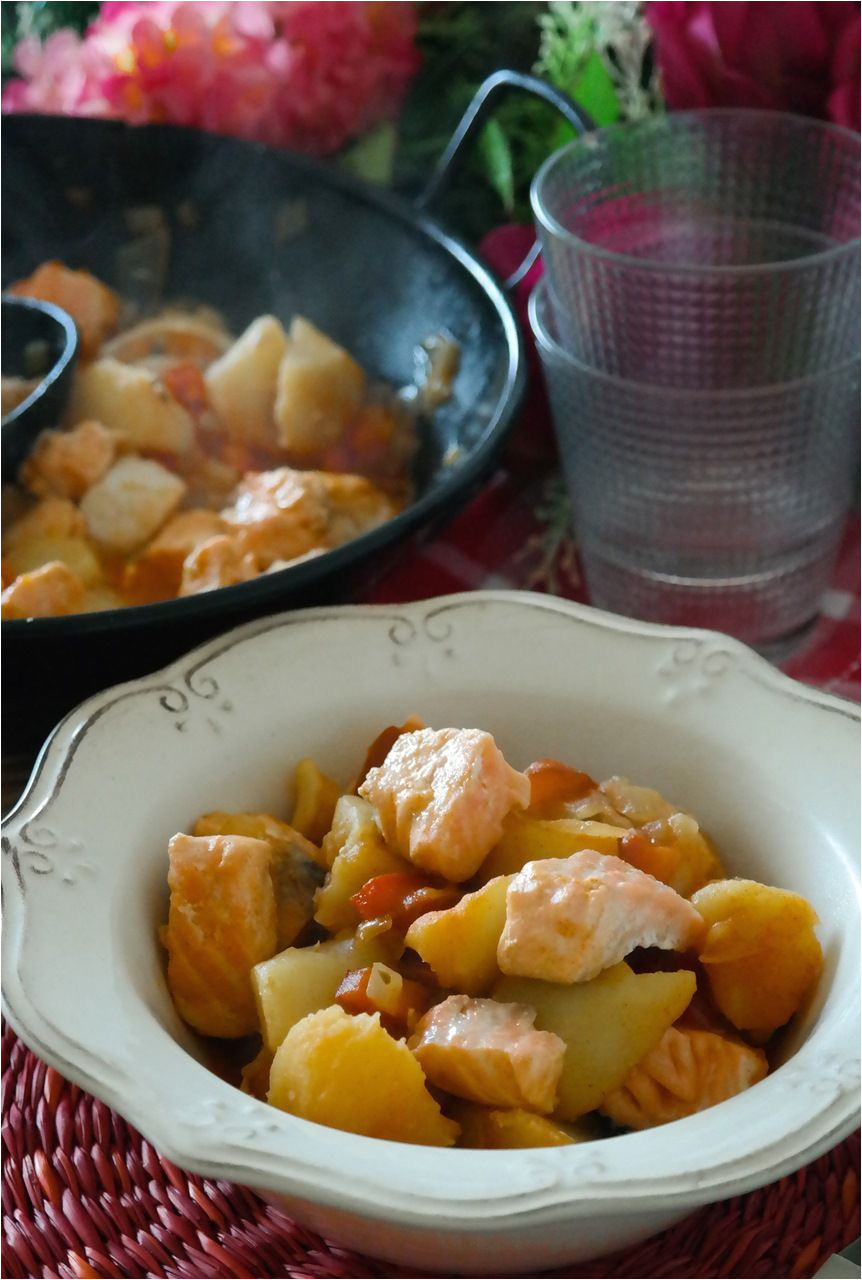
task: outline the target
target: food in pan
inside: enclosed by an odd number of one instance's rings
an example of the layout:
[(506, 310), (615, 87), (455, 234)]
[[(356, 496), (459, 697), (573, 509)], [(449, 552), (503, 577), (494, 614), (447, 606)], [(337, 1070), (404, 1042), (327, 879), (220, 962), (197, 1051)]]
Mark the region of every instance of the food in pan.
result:
[(248, 1038), (242, 1088), (301, 1118), (373, 1137), (442, 1146), (505, 1147), (560, 1145), (684, 1118), (746, 1090), (768, 1074), (771, 1036), (803, 1007), (823, 965), (814, 909), (795, 892), (726, 876), (718, 851), (696, 820), (652, 790), (616, 776), (598, 784), (589, 774), (554, 760), (539, 760), (522, 772), (510, 766), (490, 734), (477, 729), (428, 728), (414, 717), (375, 738), (356, 777), (344, 789), (309, 759), (297, 765), (291, 821), (268, 813), (209, 813), (170, 841), (170, 910), (160, 935), (168, 953), (167, 982), (180, 1015), (204, 1036)]
[(391, 388), (373, 382), (349, 353), (299, 315), (286, 330), (274, 315), (258, 316), (238, 338), (228, 332), (219, 317), (204, 310), (176, 309), (125, 327), (120, 297), (90, 274), (51, 261), (11, 288), (12, 292), (56, 303), (73, 314), (82, 351), (64, 424), (41, 435), (19, 475), (20, 493), (3, 504), (9, 518), (3, 534), (3, 618), (60, 615), (162, 601), (244, 582), (335, 548), (392, 518), (410, 497), (410, 467), (415, 445), (415, 414)]

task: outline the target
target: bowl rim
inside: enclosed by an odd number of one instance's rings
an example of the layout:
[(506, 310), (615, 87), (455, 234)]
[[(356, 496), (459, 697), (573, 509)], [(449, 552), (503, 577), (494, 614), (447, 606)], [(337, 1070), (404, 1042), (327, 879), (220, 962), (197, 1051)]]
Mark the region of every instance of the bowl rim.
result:
[(559, 148), (544, 161), (534, 176), (530, 188), (530, 201), (537, 226), (586, 255), (620, 267), (696, 278), (713, 279), (727, 275), (754, 276), (771, 273), (777, 274), (826, 264), (859, 251), (862, 239), (859, 235), (829, 248), (788, 260), (768, 263), (715, 265), (691, 263), (673, 265), (614, 251), (583, 238), (564, 226), (546, 207), (542, 188), (553, 168), (572, 152), (596, 149), (608, 134), (636, 131), (646, 134), (668, 127), (672, 129), (687, 121), (701, 121), (709, 125), (727, 124), (735, 119), (761, 123), (770, 120), (785, 127), (804, 128), (836, 139), (858, 150), (862, 136), (849, 128), (792, 112), (766, 108), (708, 107), (673, 112), (632, 122), (615, 122), (590, 131)]
[(79, 343), (77, 328), (70, 314), (55, 304), (43, 300), (17, 295), (3, 290), (0, 300), (4, 306), (22, 307), (41, 313), (54, 322), (62, 334), (62, 348), (56, 360), (27, 397), (0, 420), (0, 429), (4, 430), (16, 424), (37, 403), (65, 372), (77, 356)]
[[(192, 1070), (230, 1092), (210, 1120), (236, 1112), (251, 1122), (252, 1134), (239, 1143), (221, 1135), (219, 1124), (195, 1128), (168, 1108), (160, 1108), (111, 1064), (45, 1020), (18, 979), (16, 963), (4, 965), (3, 1008), (17, 1034), (51, 1065), (126, 1117), (170, 1160), (196, 1172), (350, 1209), (368, 1216), (419, 1225), (444, 1215), (452, 1230), (491, 1230), (503, 1219), (536, 1225), (570, 1214), (618, 1211), (626, 1203), (644, 1209), (694, 1206), (752, 1189), (806, 1164), (846, 1136), (858, 1123), (857, 1065), (845, 1055), (833, 1066), (822, 1097), (812, 1077), (823, 1066), (822, 1049), (811, 1037), (782, 1069), (805, 1098), (806, 1121), (790, 1132), (780, 1129), (753, 1149), (746, 1125), (721, 1136), (732, 1152), (698, 1152), (698, 1169), (669, 1176), (632, 1177), (626, 1159), (650, 1151), (651, 1131), (560, 1148), (507, 1152), (458, 1151), (454, 1158), (475, 1176), (476, 1193), (450, 1190), (452, 1151), (366, 1139), (299, 1120), (244, 1096), (195, 1062)], [(200, 646), (161, 671), (109, 689), (87, 700), (60, 723), (43, 747), (23, 796), (4, 821), (4, 854), (14, 850), (14, 834), (44, 810), (46, 786), (51, 797), (62, 789), (78, 744), (114, 704), (173, 683), (207, 680), (202, 668), (237, 646), (281, 628), (288, 637), (298, 628), (369, 618), (378, 619), (396, 644), (392, 629), (405, 623), (430, 635), (448, 611), (489, 607), (533, 611), (532, 621), (543, 627), (552, 615), (598, 632), (597, 641), (612, 633), (637, 639), (641, 653), (668, 642), (700, 645), (705, 656), (721, 655), (764, 695), (802, 705), (815, 715), (826, 712), (858, 725), (860, 708), (833, 695), (798, 684), (741, 643), (718, 633), (639, 622), (552, 597), (513, 590), (462, 593), (404, 605), (362, 605), (302, 610), (248, 623)], [(23, 907), (12, 891), (3, 946), (11, 953), (26, 932)], [(689, 1143), (696, 1115), (663, 1130), (665, 1150)], [(759, 1085), (764, 1124), (773, 1122), (764, 1091), (780, 1077), (777, 1071)], [(4, 857), (3, 871), (13, 890), (14, 858)], [(414, 1184), (402, 1168), (405, 1160), (426, 1179)], [(290, 1136), (301, 1150), (292, 1154)]]
[(3, 117), (3, 133), (34, 124), (41, 128), (54, 119), (62, 120), (64, 128), (111, 131), (119, 137), (143, 133), (170, 138), (179, 135), (202, 145), (226, 144), (271, 157), (381, 211), (386, 216), (418, 232), (455, 260), (458, 269), (479, 289), (499, 320), (507, 364), (494, 409), (479, 439), (455, 465), (443, 472), (438, 482), (381, 525), (311, 559), (273, 572), (266, 572), (249, 581), (189, 597), (94, 612), (55, 617), (2, 620), (2, 630), (20, 636), (47, 637), (86, 634), (125, 625), (156, 626), (167, 623), (181, 623), (186, 615), (198, 620), (246, 606), (251, 609), (265, 602), (278, 609), (278, 598), (314, 585), (379, 549), (399, 541), (427, 519), (468, 495), (493, 461), (515, 423), (526, 396), (527, 382), (526, 344), (513, 301), (491, 267), (436, 219), (398, 194), (371, 185), (358, 177), (310, 156), (229, 135), (177, 125), (159, 123), (131, 125), (123, 121), (52, 116), (39, 113), (15, 113)]

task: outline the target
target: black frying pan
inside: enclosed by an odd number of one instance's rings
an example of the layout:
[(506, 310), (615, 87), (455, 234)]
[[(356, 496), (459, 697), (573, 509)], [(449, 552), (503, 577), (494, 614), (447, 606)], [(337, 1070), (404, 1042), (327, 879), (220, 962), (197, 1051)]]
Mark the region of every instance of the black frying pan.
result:
[(286, 320), (299, 311), (349, 349), (367, 370), (397, 386), (412, 381), (416, 349), (430, 334), (446, 329), (462, 347), (453, 399), (425, 426), (417, 464), (415, 501), (388, 524), (307, 563), (230, 588), (165, 603), (72, 617), (3, 622), (3, 756), (31, 756), (57, 720), (86, 696), (110, 684), (150, 672), (210, 636), (262, 614), (349, 597), (409, 539), (453, 516), (491, 466), (522, 400), (526, 377), (521, 336), (507, 296), (483, 265), (424, 212), (456, 171), (465, 148), (499, 94), (514, 88), (528, 89), (554, 103), (578, 130), (588, 126), (570, 102), (543, 82), (501, 71), (480, 89), (416, 208), (319, 162), (260, 145), (169, 126), (130, 127), (118, 122), (17, 115), (3, 117), (3, 283), (10, 283), (50, 257), (90, 270), (147, 311), (168, 299), (187, 298), (215, 306), (238, 333), (254, 316), (270, 311)]

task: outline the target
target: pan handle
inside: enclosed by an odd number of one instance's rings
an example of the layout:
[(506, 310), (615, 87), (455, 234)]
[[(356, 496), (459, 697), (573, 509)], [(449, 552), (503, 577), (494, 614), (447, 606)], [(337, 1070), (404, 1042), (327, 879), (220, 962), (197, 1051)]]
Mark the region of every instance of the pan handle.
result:
[[(545, 101), (557, 110), (579, 135), (596, 128), (590, 116), (562, 91), (535, 76), (511, 70), (503, 69), (492, 74), (481, 84), (455, 130), (444, 152), (438, 161), (427, 185), (414, 204), (419, 211), (428, 211), (450, 185), (462, 166), (469, 147), (501, 99), (514, 91), (526, 92)], [(505, 283), (507, 288), (512, 288), (521, 281), (538, 258), (540, 247), (536, 241), (525, 259)]]

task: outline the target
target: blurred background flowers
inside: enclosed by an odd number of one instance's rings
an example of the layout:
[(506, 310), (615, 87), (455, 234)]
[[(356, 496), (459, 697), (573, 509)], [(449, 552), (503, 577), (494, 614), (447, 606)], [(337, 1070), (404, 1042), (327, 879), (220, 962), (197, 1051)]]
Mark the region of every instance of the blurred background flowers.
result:
[[(640, 4), (629, 0), (474, 3), (457, 0), (406, 3), (243, 0), (155, 0), (97, 4), (77, 3), (3, 3), (3, 110), (60, 113), (190, 125), (334, 158), (365, 178), (410, 192), (419, 189), (482, 78), (502, 65), (536, 72), (576, 98), (598, 124), (634, 119), (660, 110), (714, 105), (767, 107), (803, 112), (859, 129), (860, 8), (853, 0), (736, 3), (678, 0)], [(508, 221), (529, 221), (527, 198), (531, 177), (542, 160), (570, 136), (554, 112), (538, 102), (513, 97), (485, 128), (467, 173), (443, 213), (469, 239), (478, 240), (489, 228)]]

